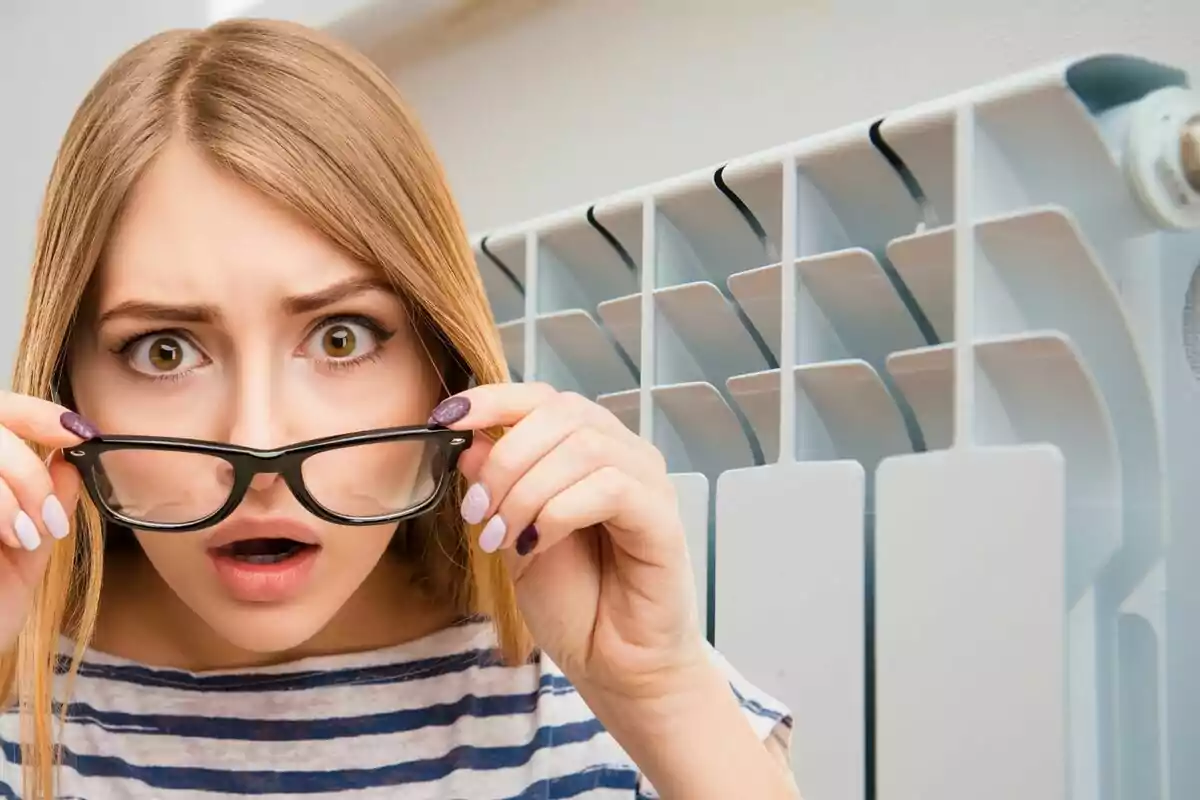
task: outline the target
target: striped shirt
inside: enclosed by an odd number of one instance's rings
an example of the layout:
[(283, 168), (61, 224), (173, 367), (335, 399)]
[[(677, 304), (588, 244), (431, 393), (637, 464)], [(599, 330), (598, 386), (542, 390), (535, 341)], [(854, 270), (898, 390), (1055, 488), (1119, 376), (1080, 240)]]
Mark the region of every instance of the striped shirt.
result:
[[(524, 666), (508, 667), (499, 664), (492, 625), (485, 620), (470, 620), (406, 644), (365, 653), (315, 657), (268, 667), (199, 673), (150, 667), (94, 651), (87, 653), (70, 699), (57, 796), (62, 800), (262, 798), (268, 800), (299, 797), (519, 799), (655, 797), (653, 789), (552, 662), (542, 654)], [(775, 737), (787, 748), (792, 721), (787, 710), (749, 684), (713, 650), (752, 725), (762, 738)], [(13, 710), (0, 715), (0, 798), (19, 798), (18, 716)]]

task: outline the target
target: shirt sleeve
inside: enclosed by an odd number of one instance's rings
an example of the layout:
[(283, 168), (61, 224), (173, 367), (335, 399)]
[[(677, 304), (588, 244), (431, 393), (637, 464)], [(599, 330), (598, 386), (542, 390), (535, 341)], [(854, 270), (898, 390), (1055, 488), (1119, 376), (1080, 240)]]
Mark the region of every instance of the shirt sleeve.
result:
[[(793, 719), (791, 711), (781, 702), (754, 686), (715, 649), (710, 647), (709, 654), (728, 679), (730, 690), (738, 702), (744, 715), (758, 736), (779, 759), (781, 768), (791, 774), (790, 760), (792, 741)], [(659, 797), (654, 788), (644, 776), (639, 776), (637, 790), (638, 800), (655, 800)]]

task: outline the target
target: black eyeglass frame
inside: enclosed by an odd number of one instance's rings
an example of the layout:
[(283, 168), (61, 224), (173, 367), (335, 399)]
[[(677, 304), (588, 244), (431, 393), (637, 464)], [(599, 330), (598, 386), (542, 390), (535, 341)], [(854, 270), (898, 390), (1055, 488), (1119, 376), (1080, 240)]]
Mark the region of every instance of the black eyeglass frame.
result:
[[(65, 458), (79, 470), (88, 493), (102, 513), (112, 522), (139, 530), (161, 532), (190, 532), (213, 526), (228, 517), (242, 502), (253, 478), (259, 474), (279, 474), (301, 506), (320, 519), (340, 525), (363, 526), (403, 521), (426, 513), (443, 498), (453, 479), (459, 457), (472, 444), (473, 432), (426, 426), (405, 426), (363, 431), (308, 440), (277, 449), (265, 450), (194, 439), (134, 435), (118, 436), (99, 436), (63, 450)], [(306, 487), (302, 472), (303, 461), (317, 454), (348, 447), (378, 443), (426, 439), (436, 442), (441, 461), (437, 483), (429, 498), (410, 508), (375, 516), (347, 516), (328, 509), (315, 499)], [(180, 523), (155, 523), (129, 517), (110, 506), (98, 484), (96, 469), (103, 453), (129, 449), (186, 452), (221, 458), (232, 466), (233, 480), (227, 500), (220, 509), (201, 519)]]

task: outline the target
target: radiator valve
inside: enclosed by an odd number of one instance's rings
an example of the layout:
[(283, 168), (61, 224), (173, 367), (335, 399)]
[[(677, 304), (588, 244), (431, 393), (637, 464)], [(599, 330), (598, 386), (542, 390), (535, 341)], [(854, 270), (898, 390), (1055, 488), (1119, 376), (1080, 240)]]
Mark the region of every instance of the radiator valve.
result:
[(1141, 203), (1152, 219), (1165, 228), (1177, 230), (1200, 229), (1200, 93), (1180, 87), (1169, 87), (1151, 93), (1138, 102), (1132, 113), (1125, 153), (1125, 167), (1128, 180)]

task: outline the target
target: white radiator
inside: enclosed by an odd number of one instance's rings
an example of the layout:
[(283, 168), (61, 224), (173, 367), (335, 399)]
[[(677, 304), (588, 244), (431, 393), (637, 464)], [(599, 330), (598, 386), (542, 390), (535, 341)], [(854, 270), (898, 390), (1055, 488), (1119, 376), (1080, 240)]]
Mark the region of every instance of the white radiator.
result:
[(1200, 302), (1200, 97), (1180, 70), (1138, 58), (1105, 54), (1076, 59), (474, 238), (473, 242), (515, 379), (539, 379), (595, 398), (664, 451), (678, 486), (706, 616), (714, 642), (748, 677), (789, 703), (796, 715), (794, 762), (806, 800), (1199, 800), (1200, 789)]

